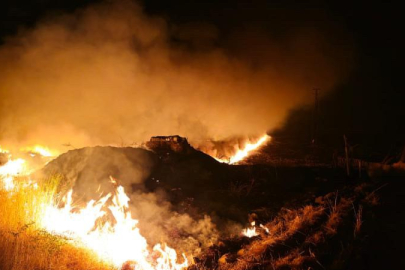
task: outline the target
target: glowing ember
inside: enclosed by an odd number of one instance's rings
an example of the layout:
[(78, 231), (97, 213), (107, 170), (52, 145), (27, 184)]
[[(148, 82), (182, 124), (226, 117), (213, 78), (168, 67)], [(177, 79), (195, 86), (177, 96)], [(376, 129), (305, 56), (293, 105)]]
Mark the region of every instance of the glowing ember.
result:
[(270, 234), (270, 232), (268, 228), (261, 224), (259, 226), (268, 234)]
[[(163, 270), (179, 270), (188, 266), (188, 260), (183, 253), (183, 263), (177, 263), (178, 260), (176, 251), (166, 246), (157, 245), (153, 248), (154, 254), (157, 258), (153, 260), (146, 240), (140, 233), (137, 227), (138, 220), (132, 218), (128, 208), (129, 199), (122, 186), (118, 186), (115, 195), (108, 194), (96, 202), (91, 200), (84, 209), (76, 209), (72, 205), (72, 191), (70, 191), (64, 199), (65, 207), (59, 208), (55, 205), (50, 205), (46, 207), (45, 215), (42, 221), (43, 227), (48, 231), (54, 234), (61, 235), (74, 239), (77, 243), (93, 250), (102, 258), (110, 262), (118, 267), (129, 261), (135, 263), (135, 269), (150, 270), (156, 269)], [(114, 223), (107, 221), (101, 224), (97, 221), (102, 217), (106, 217), (106, 212), (101, 210), (106, 204), (110, 200), (112, 204), (108, 206), (115, 220)]]
[(245, 236), (250, 238), (256, 236), (260, 234), (256, 231), (255, 222), (254, 220), (251, 224), (251, 228), (247, 228), (242, 231), (242, 234)]
[(218, 161), (224, 163), (234, 164), (241, 161), (247, 157), (251, 152), (258, 149), (271, 139), (271, 137), (266, 134), (261, 137), (260, 138), (256, 143), (247, 143), (245, 147), (242, 149), (238, 149), (236, 153), (231, 157), (228, 159), (221, 159), (213, 157)]

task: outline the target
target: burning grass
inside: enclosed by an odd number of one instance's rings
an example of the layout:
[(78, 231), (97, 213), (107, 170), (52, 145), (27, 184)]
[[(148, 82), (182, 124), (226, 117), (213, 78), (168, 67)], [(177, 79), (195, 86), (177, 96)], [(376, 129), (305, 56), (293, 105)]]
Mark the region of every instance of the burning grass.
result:
[[(60, 178), (52, 177), (46, 181), (34, 182), (27, 177), (19, 177), (7, 174), (6, 177), (12, 177), (12, 189), (4, 188), (4, 181), (0, 182), (0, 213), (2, 217), (0, 224), (0, 235), (3, 241), (0, 245), (0, 263), (1, 269), (114, 269), (125, 267), (134, 269), (151, 270), (181, 270), (188, 266), (188, 261), (185, 254), (178, 263), (177, 252), (165, 244), (156, 244), (153, 248), (149, 247), (146, 239), (141, 235), (138, 226), (138, 220), (132, 218), (128, 203), (131, 199), (125, 194), (123, 186), (116, 186), (115, 192), (108, 194), (96, 201), (91, 199), (83, 208), (72, 201), (72, 189), (62, 198), (57, 191), (60, 187)], [(111, 177), (112, 184), (116, 185), (116, 181)], [(5, 180), (3, 175), (0, 180)]]
[[(59, 177), (53, 177), (40, 183), (30, 181), (28, 177), (17, 177), (13, 176), (13, 189), (0, 188), (0, 213), (2, 217), (0, 224), (0, 236), (3, 241), (0, 245), (0, 269), (101, 269), (113, 269), (128, 267), (132, 269), (153, 270), (181, 270), (188, 266), (188, 261), (185, 255), (178, 261), (177, 251), (164, 244), (156, 244), (153, 248), (149, 247), (146, 239), (141, 235), (138, 226), (138, 220), (132, 218), (128, 203), (131, 199), (125, 194), (123, 186), (117, 186), (116, 191), (108, 194), (97, 201), (92, 200), (87, 203), (86, 207), (81, 207), (74, 204), (72, 200), (72, 190), (65, 196), (59, 199)], [(111, 178), (115, 185), (115, 180)]]
[[(164, 244), (158, 244), (150, 249), (146, 240), (140, 233), (137, 226), (138, 220), (132, 218), (128, 206), (129, 199), (125, 193), (123, 186), (118, 186), (115, 194), (108, 194), (97, 201), (89, 201), (86, 207), (76, 207), (72, 204), (71, 191), (59, 201), (56, 191), (59, 185), (59, 178), (55, 177), (40, 184), (32, 184), (26, 179), (14, 179), (14, 188), (11, 190), (1, 189), (0, 213), (4, 213), (0, 226), (0, 235), (3, 241), (0, 245), (0, 269), (117, 269), (125, 266), (133, 269), (152, 270), (181, 270), (189, 265), (185, 254), (178, 264), (176, 251)], [(114, 221), (107, 220), (105, 208), (109, 210)], [(63, 202), (64, 206), (60, 208), (58, 201)]]
[[(118, 186), (116, 181), (110, 179), (117, 189), (97, 201), (89, 201), (86, 208), (75, 205), (69, 197), (62, 199), (56, 191), (61, 188), (58, 176), (39, 183), (30, 182), (28, 177), (13, 177), (13, 189), (0, 189), (0, 256), (0, 269), (78, 269), (131, 269), (154, 270), (158, 269), (177, 270), (186, 268), (187, 261), (186, 257), (181, 258), (178, 264), (176, 251), (165, 246), (158, 245), (153, 248), (147, 246), (146, 239), (141, 236), (136, 225), (138, 221), (132, 218), (128, 206), (129, 198), (125, 193), (122, 186)], [(246, 270), (251, 269), (321, 269), (334, 264), (333, 259), (328, 258), (327, 253), (332, 253), (337, 258), (343, 241), (361, 241), (364, 229), (363, 221), (367, 219), (368, 209), (378, 203), (377, 189), (370, 193), (370, 185), (364, 183), (347, 191), (334, 192), (319, 197), (312, 203), (281, 209), (277, 214), (273, 213), (265, 218), (259, 214), (252, 214), (248, 221), (252, 224), (245, 234), (228, 241), (220, 242), (199, 258), (195, 258), (196, 263), (188, 269)], [(256, 177), (249, 182), (238, 182), (228, 187), (230, 193), (239, 199), (247, 201), (256, 186)], [(101, 223), (101, 219), (108, 219), (107, 214), (115, 221)], [(118, 253), (114, 261), (108, 260), (109, 256)], [(77, 220), (84, 221), (78, 225), (69, 223)], [(83, 245), (78, 245), (76, 240), (80, 240)], [(50, 208), (53, 215), (48, 216)], [(10, 172), (4, 177), (10, 177)]]
[(66, 238), (50, 234), (42, 229), (40, 225), (41, 216), (44, 210), (44, 205), (49, 205), (54, 198), (59, 179), (56, 177), (50, 179), (40, 186), (35, 185), (27, 186), (25, 179), (17, 179), (16, 183), (16, 188), (10, 192), (0, 188), (0, 212), (1, 216), (0, 223), (0, 269), (14, 270), (61, 269), (87, 270), (94, 269), (102, 270), (113, 269), (112, 267), (103, 262), (89, 250), (75, 246)]
[(7, 230), (1, 229), (0, 236), (2, 240), (0, 244), (0, 265), (1, 269), (19, 270), (55, 269), (68, 270), (88, 270), (93, 269), (102, 270), (112, 269), (114, 268), (101, 261), (89, 250), (79, 248), (69, 243), (66, 239), (52, 235), (40, 230), (34, 230), (26, 231), (23, 229), (16, 234)]

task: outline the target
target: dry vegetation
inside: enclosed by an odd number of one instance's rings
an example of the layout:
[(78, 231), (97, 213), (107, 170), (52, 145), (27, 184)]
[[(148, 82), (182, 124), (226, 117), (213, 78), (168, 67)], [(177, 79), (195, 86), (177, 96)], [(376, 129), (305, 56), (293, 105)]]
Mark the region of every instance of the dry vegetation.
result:
[(362, 236), (362, 227), (365, 210), (370, 211), (377, 201), (378, 196), (371, 189), (371, 185), (361, 185), (356, 188), (347, 188), (340, 193), (335, 192), (316, 198), (314, 203), (293, 209), (282, 208), (275, 217), (264, 225), (269, 231), (259, 228), (260, 235), (249, 239), (241, 237), (225, 240), (212, 248), (205, 256), (196, 259), (197, 264), (193, 266), (193, 270), (212, 269), (228, 270), (267, 269), (342, 269), (342, 265), (346, 264), (348, 260), (348, 251), (353, 251)]
[[(361, 241), (364, 220), (367, 219), (367, 212), (379, 202), (377, 192), (369, 184), (363, 184), (351, 189), (331, 193), (317, 198), (313, 203), (290, 209), (283, 208), (268, 222), (257, 228), (260, 235), (252, 238), (238, 237), (221, 241), (200, 258), (196, 258), (196, 264), (190, 267), (190, 270), (216, 269), (221, 270), (276, 269), (341, 269), (345, 264), (350, 252), (354, 250), (356, 241)], [(43, 210), (42, 206), (54, 199), (58, 182), (56, 178), (48, 181), (37, 188), (18, 188), (13, 192), (7, 192), (0, 189), (0, 269), (15, 270), (64, 269), (83, 270), (101, 270), (114, 269), (101, 261), (88, 250), (76, 246), (68, 239), (53, 235), (41, 230), (39, 222)], [(251, 216), (257, 218), (256, 214)]]
[(54, 197), (58, 180), (54, 178), (37, 188), (32, 186), (23, 188), (17, 187), (16, 191), (10, 192), (0, 189), (0, 269), (9, 270), (38, 270), (42, 269), (79, 270), (104, 270), (113, 269), (99, 260), (89, 251), (85, 249), (75, 247), (69, 239), (64, 238), (52, 235), (42, 230), (38, 224), (43, 210), (43, 206), (50, 202)]

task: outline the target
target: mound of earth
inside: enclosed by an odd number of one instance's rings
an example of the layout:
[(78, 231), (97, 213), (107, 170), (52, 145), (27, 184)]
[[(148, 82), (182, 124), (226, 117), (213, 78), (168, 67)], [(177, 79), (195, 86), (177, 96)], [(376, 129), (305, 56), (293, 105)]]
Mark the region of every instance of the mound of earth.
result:
[(61, 155), (46, 165), (41, 172), (45, 177), (50, 177), (56, 175), (62, 177), (61, 184), (62, 193), (73, 188), (74, 194), (84, 201), (99, 198), (100, 194), (105, 194), (114, 190), (117, 187), (111, 183), (110, 176), (114, 177), (116, 180), (128, 190), (134, 186), (142, 187), (142, 184), (150, 174), (153, 167), (157, 164), (158, 158), (151, 152), (143, 149), (126, 147), (125, 148), (109, 147), (88, 147), (69, 151)]
[(325, 169), (302, 167), (291, 168), (277, 167), (266, 165), (229, 165), (221, 163), (186, 144), (179, 147), (176, 142), (162, 143), (159, 141), (152, 143), (150, 151), (142, 148), (122, 147), (89, 147), (81, 149), (72, 150), (60, 156), (46, 165), (41, 172), (45, 178), (56, 174), (62, 177), (61, 193), (73, 188), (74, 200), (86, 202), (111, 192), (116, 189), (116, 184), (111, 183), (110, 176), (114, 177), (119, 185), (123, 185), (127, 193), (141, 192), (164, 193), (165, 201), (169, 201), (177, 212), (184, 212), (200, 217), (206, 214), (214, 218), (234, 220), (241, 223), (246, 222), (248, 213), (260, 211), (264, 209), (276, 211), (290, 201), (308, 199), (321, 187), (332, 186), (327, 190), (333, 190), (334, 183), (325, 180)]
[(193, 149), (177, 152), (162, 148), (153, 151), (140, 148), (124, 147), (89, 147), (68, 151), (47, 164), (41, 171), (39, 175), (43, 178), (48, 178), (56, 175), (62, 177), (60, 189), (62, 194), (73, 188), (74, 200), (86, 202), (92, 199), (99, 199), (100, 195), (110, 193), (116, 189), (116, 185), (109, 180), (111, 175), (119, 185), (123, 185), (127, 193), (131, 193), (135, 191), (142, 191), (155, 192), (159, 190), (165, 191), (169, 200), (175, 204), (187, 201), (191, 198), (201, 197), (208, 193), (215, 198), (220, 194), (211, 192), (227, 186), (226, 176), (228, 171), (227, 165), (221, 164), (205, 154)]

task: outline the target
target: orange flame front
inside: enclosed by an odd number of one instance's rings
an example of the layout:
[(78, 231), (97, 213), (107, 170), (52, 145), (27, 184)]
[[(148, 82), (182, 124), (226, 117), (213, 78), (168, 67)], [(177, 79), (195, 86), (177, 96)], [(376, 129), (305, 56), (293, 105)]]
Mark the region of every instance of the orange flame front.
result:
[[(94, 251), (102, 258), (118, 267), (129, 261), (135, 262), (135, 269), (150, 270), (154, 269), (165, 270), (179, 270), (188, 266), (188, 262), (186, 257), (183, 253), (183, 262), (179, 264), (176, 251), (166, 246), (156, 245), (153, 249), (157, 254), (157, 259), (153, 260), (146, 240), (140, 233), (137, 227), (138, 220), (132, 218), (128, 208), (129, 199), (122, 186), (118, 186), (115, 195), (108, 194), (97, 201), (90, 201), (85, 208), (74, 211), (72, 204), (72, 190), (64, 197), (65, 207), (59, 208), (55, 205), (47, 205), (44, 218), (42, 221), (43, 227), (48, 231), (54, 234), (61, 235), (71, 238), (78, 244), (89, 248)], [(112, 203), (108, 208), (111, 212), (115, 220), (114, 224), (109, 221), (97, 226), (97, 220), (107, 214), (102, 209), (110, 198)]]
[(8, 155), (8, 159), (6, 163), (2, 166), (0, 166), (0, 180), (3, 180), (0, 182), (0, 186), (2, 185), (5, 190), (10, 191), (14, 189), (15, 187), (14, 181), (14, 177), (20, 176), (22, 174), (26, 171), (26, 167), (25, 160), (20, 158), (16, 159), (15, 160), (11, 159), (11, 154), (7, 153), (9, 152), (0, 148), (1, 152), (0, 153), (6, 154)]
[[(64, 206), (60, 208), (56, 202), (52, 201), (42, 204), (43, 211), (36, 222), (43, 229), (52, 234), (63, 236), (71, 240), (74, 244), (91, 249), (103, 260), (118, 268), (122, 267), (124, 263), (129, 262), (133, 270), (181, 270), (188, 266), (188, 258), (184, 255), (179, 259), (175, 250), (164, 244), (157, 244), (151, 250), (146, 240), (141, 234), (137, 226), (138, 220), (132, 218), (129, 208), (129, 198), (126, 194), (123, 187), (117, 185), (115, 180), (111, 177), (111, 182), (118, 186), (113, 194), (108, 194), (97, 201), (90, 200), (84, 208), (74, 207), (72, 197), (73, 192), (71, 189), (62, 200)], [(0, 167), (0, 188), (10, 192), (18, 191), (17, 188), (35, 188), (36, 183), (32, 185), (14, 185), (15, 176), (28, 175), (29, 171), (25, 169), (26, 161), (20, 158), (15, 160), (9, 155), (7, 162)], [(101, 220), (106, 220), (108, 209), (111, 213), (114, 220), (101, 222)], [(3, 154), (8, 154), (5, 150), (1, 150)]]
[(248, 156), (254, 151), (258, 149), (271, 139), (271, 137), (266, 134), (261, 137), (254, 143), (247, 143), (243, 149), (238, 149), (235, 154), (228, 159), (222, 158), (218, 158), (214, 157), (216, 160), (222, 163), (234, 164), (239, 162), (246, 158)]

